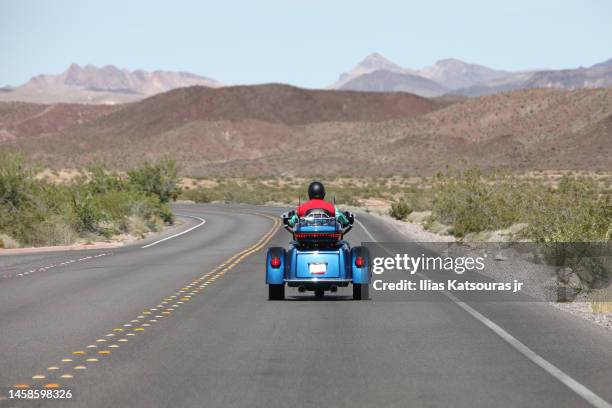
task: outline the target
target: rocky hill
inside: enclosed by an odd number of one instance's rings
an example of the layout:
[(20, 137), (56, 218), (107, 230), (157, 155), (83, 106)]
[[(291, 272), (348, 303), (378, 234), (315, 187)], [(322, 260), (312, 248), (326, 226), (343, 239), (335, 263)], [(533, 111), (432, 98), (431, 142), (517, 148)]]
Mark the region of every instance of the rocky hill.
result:
[(56, 75), (38, 75), (19, 87), (6, 89), (0, 93), (0, 101), (19, 101), (39, 103), (55, 103), (59, 102), (70, 103), (114, 104), (139, 100), (152, 95), (178, 88), (198, 85), (210, 87), (217, 87), (223, 85), (215, 80), (189, 73), (182, 72), (160, 71), (149, 72), (141, 70), (131, 71), (124, 69), (120, 69), (112, 65), (101, 67), (90, 65), (81, 66), (77, 64), (72, 64), (63, 72)]
[(433, 174), (439, 171), (476, 165), (487, 168), (503, 167), (518, 170), (609, 170), (612, 166), (612, 89), (591, 89), (572, 91), (549, 89), (524, 90), (475, 98), (423, 98), (411, 94), (345, 91), (315, 91), (274, 84), (270, 85), (218, 88), (190, 87), (163, 93), (137, 103), (118, 106), (0, 104), (0, 147), (16, 149), (52, 168), (78, 167), (100, 160), (121, 170), (145, 158), (174, 157), (186, 173), (197, 176), (353, 175), (360, 176), (395, 174)]

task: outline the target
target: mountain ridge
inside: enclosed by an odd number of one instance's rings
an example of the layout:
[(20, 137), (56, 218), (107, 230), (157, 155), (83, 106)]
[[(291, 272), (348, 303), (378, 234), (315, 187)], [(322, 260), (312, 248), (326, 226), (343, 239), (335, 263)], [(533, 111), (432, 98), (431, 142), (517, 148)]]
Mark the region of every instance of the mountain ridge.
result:
[(191, 87), (172, 90), (132, 104), (109, 106), (54, 104), (0, 103), (0, 146), (18, 151), (50, 168), (78, 168), (100, 161), (114, 169), (123, 170), (144, 159), (171, 157), (179, 162), (185, 174), (204, 177), (301, 175), (306, 176), (328, 175), (381, 176), (390, 174), (431, 175), (449, 168), (481, 167), (520, 170), (598, 170), (612, 167), (612, 89), (588, 89), (573, 91), (550, 89), (531, 89), (470, 98), (454, 98), (455, 102), (435, 103), (448, 98), (428, 99), (401, 92), (389, 93), (301, 89), (284, 85), (270, 84), (219, 88)]
[[(342, 74), (341, 78), (329, 87), (333, 89), (348, 89), (371, 90), (382, 92), (406, 91), (428, 97), (443, 95), (443, 90), (452, 95), (476, 96), (522, 89), (543, 88), (556, 88), (570, 90), (612, 86), (612, 59), (587, 67), (553, 70), (509, 71), (493, 69), (482, 65), (470, 63), (454, 58), (442, 59), (427, 67), (417, 70), (402, 67), (379, 54), (375, 53), (368, 56), (347, 73)], [(441, 87), (433, 93), (431, 84), (426, 90), (421, 89), (414, 76), (421, 77), (435, 82)], [(382, 80), (383, 74), (371, 75), (372, 71), (388, 71), (386, 82)], [(401, 82), (397, 73), (412, 75)]]
[(51, 103), (63, 102), (74, 103), (91, 103), (114, 104), (135, 101), (159, 93), (182, 87), (197, 85), (212, 87), (218, 87), (224, 85), (213, 79), (185, 72), (156, 70), (151, 72), (140, 70), (132, 71), (118, 68), (113, 65), (105, 65), (101, 67), (89, 64), (82, 66), (73, 62), (66, 70), (58, 74), (41, 74), (33, 77), (22, 85), (4, 92), (0, 99), (5, 101), (12, 100), (28, 102)]

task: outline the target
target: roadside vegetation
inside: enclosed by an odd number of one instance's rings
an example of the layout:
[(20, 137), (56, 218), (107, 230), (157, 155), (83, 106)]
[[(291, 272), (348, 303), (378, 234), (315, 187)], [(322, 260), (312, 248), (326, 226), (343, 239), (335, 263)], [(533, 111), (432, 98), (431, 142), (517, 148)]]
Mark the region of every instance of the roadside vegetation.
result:
[[(513, 238), (538, 242), (599, 242), (612, 240), (612, 176), (564, 172), (555, 176), (496, 172), (487, 173), (475, 168), (462, 172), (435, 176), (431, 178), (418, 178), (386, 177), (367, 179), (340, 177), (333, 179), (321, 179), (326, 185), (328, 200), (335, 200), (339, 206), (354, 206), (374, 210), (378, 207), (397, 220), (409, 219), (412, 213), (423, 213), (426, 228), (442, 225), (448, 233), (458, 238), (474, 239), (481, 233), (512, 228)], [(297, 178), (277, 179), (249, 178), (237, 179), (191, 179), (184, 181), (181, 199), (202, 203), (211, 202), (294, 205), (306, 199), (305, 191), (310, 179)]]
[[(431, 204), (431, 211), (425, 222), (425, 226), (431, 228), (436, 224), (448, 226), (447, 232), (464, 241), (498, 239), (500, 230), (505, 232), (505, 241), (532, 241), (531, 249), (539, 261), (556, 267), (558, 283), (565, 288), (559, 295), (561, 301), (572, 300), (581, 290), (602, 290), (608, 287), (612, 281), (612, 203), (609, 185), (598, 183), (595, 178), (579, 175), (565, 174), (554, 183), (546, 185), (536, 180), (523, 178), (513, 174), (493, 173), (485, 174), (476, 168), (451, 176), (437, 176), (423, 193)], [(607, 303), (600, 296), (594, 304), (593, 310), (604, 310)], [(401, 200), (391, 209), (391, 215), (399, 219), (396, 209)], [(410, 198), (401, 198), (409, 203)]]
[(564, 175), (553, 185), (546, 185), (511, 175), (498, 173), (484, 174), (480, 170), (473, 169), (454, 176), (439, 176), (434, 180), (431, 191), (432, 210), (429, 222), (437, 221), (450, 226), (450, 232), (457, 237), (464, 237), (471, 233), (503, 229), (519, 224), (525, 226), (515, 233), (517, 238), (538, 242), (592, 242), (610, 241), (612, 237), (612, 203), (609, 189), (599, 185), (591, 179), (580, 176)]
[[(211, 186), (207, 188), (184, 186), (181, 197), (183, 199), (200, 203), (217, 202), (251, 204), (257, 205), (268, 204), (296, 204), (301, 200), (308, 200), (304, 190), (307, 185), (308, 181), (295, 179), (285, 180), (243, 179), (218, 179), (210, 181)], [(354, 206), (359, 205), (358, 198), (365, 196), (378, 196), (385, 190), (375, 191), (370, 186), (367, 192), (359, 194), (355, 185), (335, 185), (330, 181), (328, 198), (346, 206)]]
[(173, 224), (173, 217), (168, 202), (179, 193), (176, 165), (168, 160), (155, 163), (144, 163), (125, 174), (112, 173), (100, 166), (90, 166), (83, 174), (67, 183), (52, 183), (35, 177), (39, 169), (29, 164), (18, 154), (2, 152), (0, 156), (0, 247), (40, 246), (57, 245), (104, 240), (123, 234), (140, 237), (151, 231), (157, 231), (165, 224)]

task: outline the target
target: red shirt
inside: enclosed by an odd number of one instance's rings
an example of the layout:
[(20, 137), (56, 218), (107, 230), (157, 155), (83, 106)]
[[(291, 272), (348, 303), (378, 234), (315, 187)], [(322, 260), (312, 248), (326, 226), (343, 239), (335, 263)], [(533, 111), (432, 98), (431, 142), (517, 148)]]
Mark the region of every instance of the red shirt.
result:
[(298, 217), (304, 217), (309, 210), (316, 209), (322, 209), (327, 211), (331, 217), (335, 217), (335, 208), (333, 204), (324, 200), (320, 199), (312, 199), (300, 205), (297, 210)]

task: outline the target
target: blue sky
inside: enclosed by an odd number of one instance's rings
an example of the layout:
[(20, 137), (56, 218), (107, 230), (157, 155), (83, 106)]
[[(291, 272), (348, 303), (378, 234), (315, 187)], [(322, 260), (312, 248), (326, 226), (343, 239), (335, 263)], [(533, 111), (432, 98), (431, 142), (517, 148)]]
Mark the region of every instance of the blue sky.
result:
[(19, 85), (38, 73), (60, 73), (71, 63), (104, 65), (111, 64), (125, 68), (180, 70), (212, 77), (226, 83), (284, 82), (307, 87), (323, 87), (334, 81), (341, 72), (348, 70), (368, 54), (375, 51), (406, 67), (419, 68), (444, 58), (453, 57), (501, 69), (562, 68), (591, 65), (612, 57), (612, 0), (507, 0), (335, 1), (331, 0), (183, 1), (166, 1), (2, 0), (0, 5), (0, 84)]

